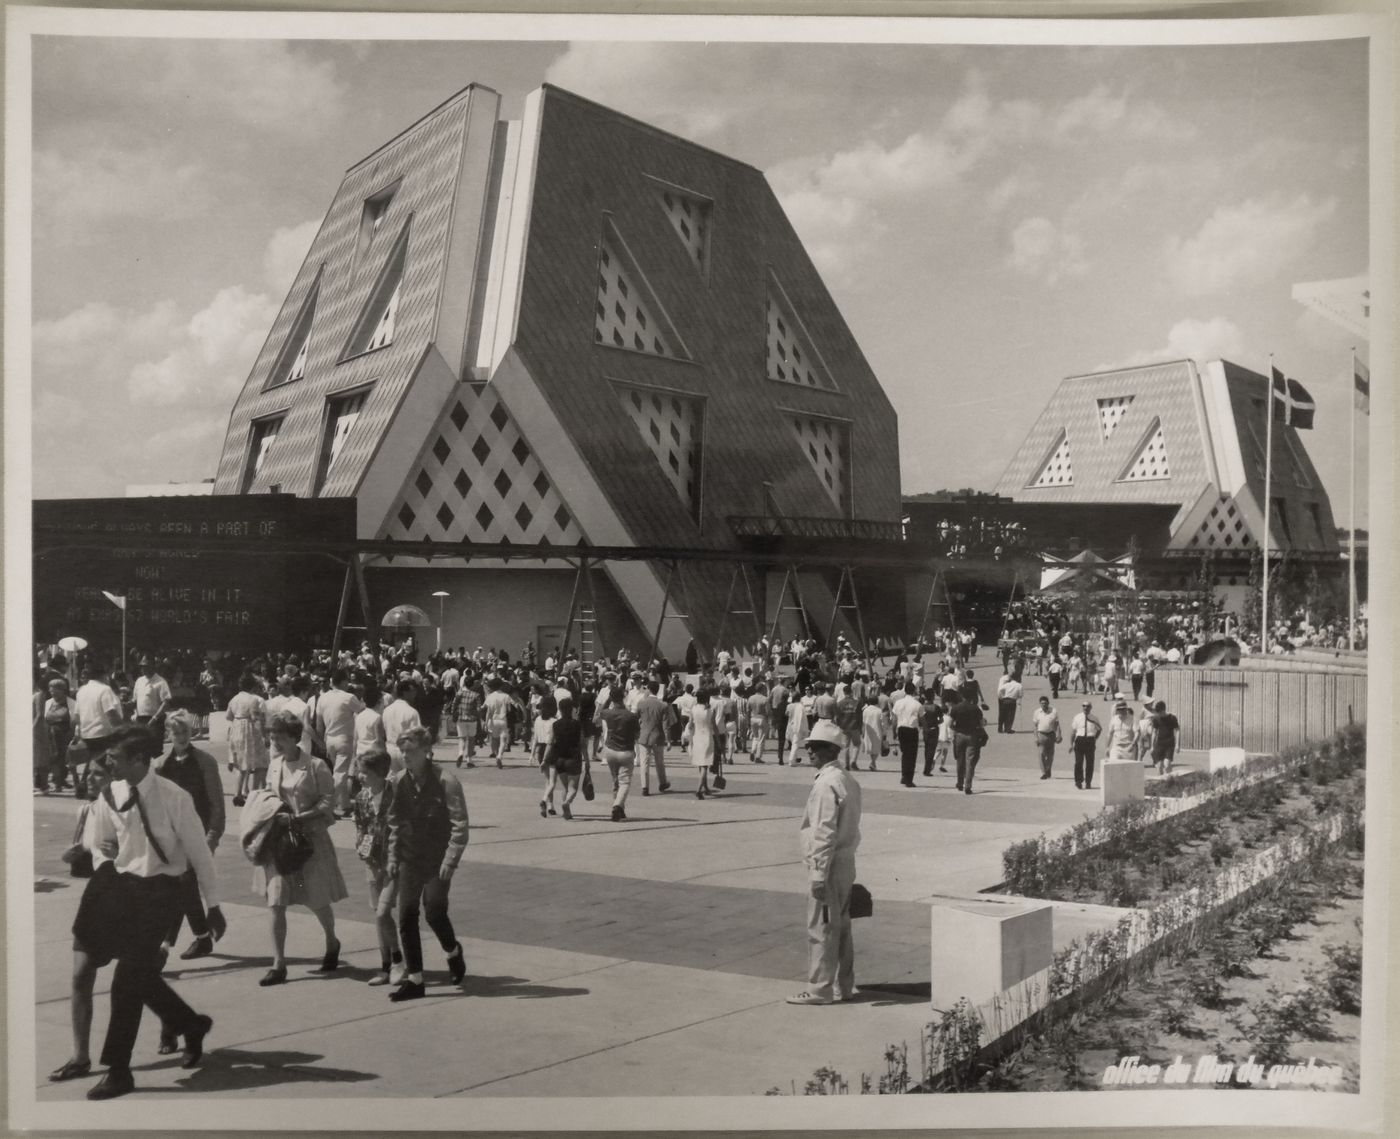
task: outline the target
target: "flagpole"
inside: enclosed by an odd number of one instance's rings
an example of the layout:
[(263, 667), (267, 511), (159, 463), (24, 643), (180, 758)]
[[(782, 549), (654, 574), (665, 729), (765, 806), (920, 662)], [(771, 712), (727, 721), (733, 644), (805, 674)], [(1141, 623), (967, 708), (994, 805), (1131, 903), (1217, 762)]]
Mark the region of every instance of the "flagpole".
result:
[[(1356, 522), (1355, 515), (1356, 493), (1356, 427), (1357, 411), (1354, 392), (1350, 408), (1349, 514), (1348, 560), (1349, 598), (1348, 648), (1354, 650), (1356, 645), (1357, 576), (1356, 571)], [(1354, 385), (1356, 381), (1356, 354), (1354, 346), (1351, 350), (1351, 374)]]
[(1261, 652), (1267, 656), (1269, 649), (1269, 626), (1268, 622), (1270, 561), (1272, 426), (1274, 415), (1274, 356), (1270, 354), (1267, 376), (1266, 423), (1266, 444), (1265, 499), (1263, 505), (1263, 571), (1261, 591)]

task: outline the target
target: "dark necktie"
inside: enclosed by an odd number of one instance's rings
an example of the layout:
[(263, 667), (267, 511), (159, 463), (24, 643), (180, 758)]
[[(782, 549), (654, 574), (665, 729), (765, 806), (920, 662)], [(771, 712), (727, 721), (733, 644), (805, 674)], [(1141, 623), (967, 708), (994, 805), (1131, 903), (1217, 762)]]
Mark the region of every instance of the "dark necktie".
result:
[(146, 812), (144, 802), (140, 797), (138, 788), (134, 784), (131, 788), (131, 796), (123, 807), (117, 807), (109, 787), (103, 790), (110, 806), (120, 813), (125, 813), (135, 806), (146, 838), (159, 860), (163, 863), (170, 863), (158, 841), (152, 832)]

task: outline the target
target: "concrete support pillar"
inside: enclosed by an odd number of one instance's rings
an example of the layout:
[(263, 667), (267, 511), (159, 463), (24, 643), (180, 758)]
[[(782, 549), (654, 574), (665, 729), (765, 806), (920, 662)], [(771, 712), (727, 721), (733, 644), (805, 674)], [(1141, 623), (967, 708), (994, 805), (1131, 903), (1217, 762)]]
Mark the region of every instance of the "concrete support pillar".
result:
[(1053, 906), (1048, 903), (988, 897), (933, 905), (931, 919), (931, 1003), (935, 1009), (948, 1010), (963, 996), (976, 1006), (1052, 965), (1053, 953)]

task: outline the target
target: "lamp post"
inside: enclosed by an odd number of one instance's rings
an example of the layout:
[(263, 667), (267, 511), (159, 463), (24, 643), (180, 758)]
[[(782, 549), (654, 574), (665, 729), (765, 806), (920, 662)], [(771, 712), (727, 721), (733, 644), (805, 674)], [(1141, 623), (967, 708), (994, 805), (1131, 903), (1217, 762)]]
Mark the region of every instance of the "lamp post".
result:
[(447, 591), (438, 590), (431, 594), (439, 600), (439, 619), (436, 632), (436, 649), (439, 654), (441, 651), (441, 642), (443, 619), (443, 609), (444, 599), (451, 594)]

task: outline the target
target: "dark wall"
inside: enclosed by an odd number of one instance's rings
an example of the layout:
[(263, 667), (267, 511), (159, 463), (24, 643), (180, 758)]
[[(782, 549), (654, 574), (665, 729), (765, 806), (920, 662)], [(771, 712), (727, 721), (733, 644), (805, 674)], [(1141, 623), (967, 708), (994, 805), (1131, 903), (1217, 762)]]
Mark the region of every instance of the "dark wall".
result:
[[(104, 591), (127, 598), (126, 635), (129, 646), (171, 650), (256, 652), (299, 649), (330, 641), (344, 579), (344, 566), (323, 555), (270, 553), (268, 542), (302, 539), (353, 543), (356, 510), (351, 499), (300, 500), (290, 496), (194, 496), (120, 499), (43, 500), (33, 503), (34, 635), (36, 642), (51, 643), (66, 635), (82, 636), (99, 653), (120, 649), (123, 612), (103, 596)], [(236, 549), (199, 550), (200, 538), (238, 541)], [(136, 546), (112, 544), (113, 538), (140, 538)]]

